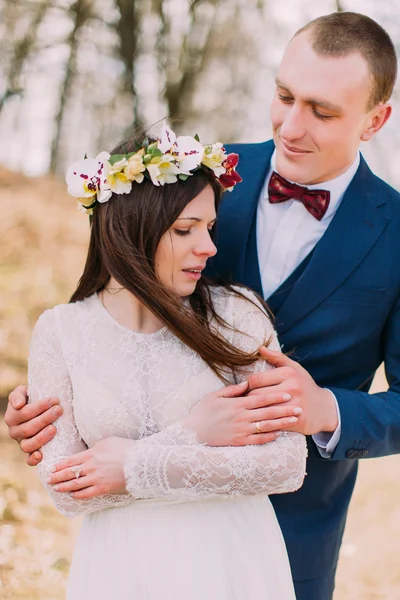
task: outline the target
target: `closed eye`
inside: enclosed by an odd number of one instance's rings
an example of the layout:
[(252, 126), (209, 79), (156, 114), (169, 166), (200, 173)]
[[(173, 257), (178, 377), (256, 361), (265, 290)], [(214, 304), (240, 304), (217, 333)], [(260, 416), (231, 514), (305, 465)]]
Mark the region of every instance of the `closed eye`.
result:
[(181, 236), (185, 236), (190, 234), (191, 233), (191, 229), (184, 230), (178, 229), (174, 229), (174, 231), (177, 235)]
[(287, 103), (291, 102), (293, 101), (293, 97), (289, 96), (286, 96), (280, 93), (278, 93), (279, 98), (282, 102)]
[(331, 115), (326, 115), (319, 113), (319, 111), (314, 108), (312, 109), (314, 114), (318, 119), (325, 120), (329, 120), (335, 118)]

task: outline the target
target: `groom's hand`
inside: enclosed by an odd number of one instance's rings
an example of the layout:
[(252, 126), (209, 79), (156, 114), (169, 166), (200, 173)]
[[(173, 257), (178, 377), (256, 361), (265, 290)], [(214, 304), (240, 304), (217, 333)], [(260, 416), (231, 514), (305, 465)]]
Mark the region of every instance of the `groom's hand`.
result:
[(272, 391), (289, 394), (291, 398), (288, 403), (302, 408), (302, 414), (298, 417), (298, 422), (287, 429), (308, 435), (312, 435), (323, 432), (334, 432), (338, 426), (338, 415), (334, 397), (329, 390), (319, 387), (308, 372), (299, 364), (280, 352), (272, 351), (265, 347), (261, 347), (259, 353), (266, 361), (275, 367), (275, 369), (253, 374), (249, 379), (249, 395), (264, 393), (268, 395)]
[(28, 455), (26, 459), (27, 464), (31, 466), (37, 465), (42, 459), (42, 453), (38, 450), (55, 436), (56, 428), (52, 424), (62, 413), (62, 409), (57, 398), (46, 398), (32, 404), (28, 404), (28, 396), (26, 386), (19, 386), (10, 393), (7, 408), (4, 419), (9, 429), (9, 436), (20, 444), (21, 449)]
[(193, 407), (184, 421), (184, 426), (195, 431), (199, 442), (212, 446), (239, 446), (268, 443), (276, 439), (280, 434), (280, 430), (288, 429), (298, 420), (298, 415), (302, 412), (301, 408), (288, 403), (289, 396), (283, 392), (273, 390), (268, 393), (263, 390), (256, 390), (251, 395), (247, 395), (248, 387), (247, 381), (240, 384), (228, 386), (206, 396)]

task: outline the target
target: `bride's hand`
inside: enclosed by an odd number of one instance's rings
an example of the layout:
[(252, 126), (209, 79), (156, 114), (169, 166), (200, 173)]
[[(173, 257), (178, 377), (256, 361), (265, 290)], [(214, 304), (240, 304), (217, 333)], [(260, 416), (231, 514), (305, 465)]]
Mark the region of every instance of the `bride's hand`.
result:
[(206, 396), (195, 405), (183, 422), (184, 427), (195, 431), (199, 442), (212, 446), (238, 446), (263, 444), (276, 440), (282, 430), (289, 429), (297, 419), (299, 411), (298, 407), (289, 405), (290, 395), (272, 391), (254, 390), (251, 394), (245, 395), (248, 391), (248, 383), (244, 382), (240, 384), (228, 386)]
[(135, 442), (128, 439), (116, 437), (108, 437), (96, 443), (92, 448), (62, 460), (57, 464), (48, 481), (49, 484), (54, 485), (54, 490), (58, 492), (70, 493), (74, 499), (86, 499), (107, 494), (115, 494), (126, 493), (126, 484), (124, 474), (124, 465), (126, 454)]

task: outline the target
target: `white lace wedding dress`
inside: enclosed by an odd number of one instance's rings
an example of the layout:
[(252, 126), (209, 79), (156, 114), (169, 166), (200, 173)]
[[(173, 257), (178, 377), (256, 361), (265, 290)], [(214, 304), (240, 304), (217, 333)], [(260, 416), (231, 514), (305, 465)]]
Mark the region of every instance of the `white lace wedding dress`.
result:
[[(104, 308), (96, 294), (81, 302), (58, 306), (45, 312), (39, 319), (34, 331), (29, 360), (29, 386), (30, 402), (48, 396), (59, 396), (65, 412), (57, 424), (57, 436), (43, 448), (44, 459), (39, 469), (42, 480), (58, 509), (69, 517), (85, 514), (73, 557), (67, 596), (71, 600), (246, 600), (251, 597), (266, 600), (295, 600), (285, 545), (268, 494), (290, 492), (301, 486), (305, 472), (306, 448), (304, 436), (294, 433), (285, 433), (274, 442), (261, 446), (233, 447), (208, 447), (197, 443), (194, 432), (184, 429), (181, 420), (203, 396), (220, 388), (223, 384), (200, 357), (164, 328), (153, 334), (136, 333), (120, 325)], [(54, 491), (45, 483), (53, 465), (62, 458), (81, 451), (107, 436), (118, 436), (137, 440), (124, 466), (129, 494), (104, 496), (82, 501)], [(213, 293), (217, 310), (229, 324), (250, 335), (239, 334), (225, 329), (222, 333), (235, 345), (251, 352), (273, 335), (271, 348), (279, 348), (268, 316), (246, 301), (217, 287)], [(270, 367), (260, 360), (248, 372)]]

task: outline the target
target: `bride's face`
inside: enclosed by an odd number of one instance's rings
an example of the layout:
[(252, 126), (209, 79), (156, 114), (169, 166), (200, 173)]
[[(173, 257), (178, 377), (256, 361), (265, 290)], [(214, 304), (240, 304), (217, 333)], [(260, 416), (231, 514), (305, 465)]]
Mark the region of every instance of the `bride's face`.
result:
[(211, 231), (216, 220), (215, 201), (213, 189), (209, 185), (188, 204), (168, 231), (162, 236), (156, 252), (155, 261), (156, 274), (163, 285), (179, 297), (187, 296), (193, 293), (208, 259), (216, 254), (216, 248), (211, 238)]

